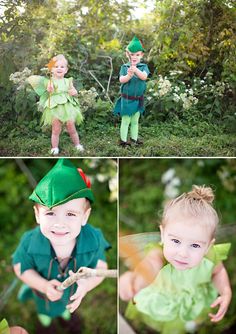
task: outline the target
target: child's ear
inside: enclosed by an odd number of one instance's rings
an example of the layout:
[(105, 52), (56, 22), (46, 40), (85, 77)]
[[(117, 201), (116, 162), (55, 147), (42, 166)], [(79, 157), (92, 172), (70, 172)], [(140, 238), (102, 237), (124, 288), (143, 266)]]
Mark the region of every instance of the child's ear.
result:
[(163, 245), (164, 239), (164, 230), (162, 225), (159, 226), (160, 230), (161, 238), (161, 242)]
[(35, 216), (37, 224), (40, 224), (39, 215), (39, 209), (37, 205), (34, 205), (33, 209), (34, 209)]
[(214, 244), (215, 242), (215, 238), (213, 238), (210, 242), (208, 247), (207, 248), (205, 252), (206, 255), (210, 249)]
[(84, 226), (85, 226), (87, 222), (91, 212), (91, 207), (87, 209), (84, 214), (83, 220), (81, 225)]

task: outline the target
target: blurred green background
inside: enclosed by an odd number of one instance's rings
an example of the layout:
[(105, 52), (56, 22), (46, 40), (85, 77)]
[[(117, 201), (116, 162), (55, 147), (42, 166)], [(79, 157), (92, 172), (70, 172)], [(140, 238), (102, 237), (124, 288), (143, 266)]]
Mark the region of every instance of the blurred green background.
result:
[[(213, 188), (215, 195), (215, 201), (214, 205), (220, 217), (220, 226), (218, 234), (218, 242), (231, 242), (232, 246), (230, 251), (230, 255), (225, 263), (230, 279), (233, 291), (233, 297), (230, 306), (226, 315), (220, 323), (213, 325), (209, 322), (204, 324), (198, 331), (199, 334), (214, 333), (235, 333), (236, 327), (236, 269), (235, 261), (236, 247), (236, 177), (236, 159), (121, 159), (119, 166), (119, 204), (120, 234), (129, 234), (145, 232), (157, 232), (164, 204), (167, 199), (175, 197), (184, 192), (190, 190), (193, 184), (200, 185), (204, 184)], [(140, 327), (133, 323), (132, 326), (136, 329), (137, 333), (153, 333), (153, 331), (148, 329), (144, 325)], [(127, 304), (120, 301), (120, 310), (123, 315)], [(120, 272), (127, 270), (122, 261), (120, 263)]]
[[(18, 280), (16, 287), (12, 286), (15, 278), (11, 264), (11, 256), (18, 244), (21, 237), (24, 232), (36, 226), (33, 210), (33, 204), (28, 198), (37, 182), (42, 178), (58, 160), (52, 159), (0, 159), (0, 241), (0, 321), (5, 317), (10, 326), (17, 325), (24, 327), (30, 334), (37, 333), (93, 333), (117, 333), (117, 279), (106, 279), (94, 290), (86, 296), (70, 322), (62, 322), (58, 319), (53, 322), (53, 327), (42, 329), (38, 323), (33, 302), (22, 304), (17, 300), (17, 293), (21, 285)], [(91, 225), (101, 228), (105, 237), (111, 244), (112, 248), (107, 254), (107, 260), (109, 267), (115, 269), (117, 265), (117, 161), (110, 159), (71, 159), (75, 166), (81, 167), (90, 178), (95, 196), (95, 202), (92, 207), (92, 212), (89, 221)]]

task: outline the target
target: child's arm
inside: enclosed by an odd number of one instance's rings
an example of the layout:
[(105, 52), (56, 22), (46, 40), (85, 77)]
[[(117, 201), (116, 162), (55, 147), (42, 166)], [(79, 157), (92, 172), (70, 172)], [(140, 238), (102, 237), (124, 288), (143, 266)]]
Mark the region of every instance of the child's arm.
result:
[[(91, 278), (85, 279), (81, 279), (77, 281), (78, 287), (75, 293), (75, 294), (70, 297), (71, 303), (67, 305), (67, 308), (71, 313), (75, 311), (79, 306), (82, 300), (86, 294), (100, 284), (104, 279), (104, 277), (93, 277)], [(95, 269), (107, 269), (108, 267), (106, 262), (102, 260), (98, 260), (98, 261), (97, 265)], [(71, 272), (70, 270), (69, 275), (73, 274), (72, 270)]]
[(51, 93), (54, 91), (54, 87), (52, 82), (50, 80), (47, 85), (47, 90), (50, 94)]
[(78, 95), (78, 93), (74, 86), (72, 81), (71, 80), (68, 92), (70, 96), (74, 96)]
[(26, 284), (32, 288), (46, 295), (50, 301), (55, 301), (60, 299), (63, 293), (63, 292), (57, 290), (56, 287), (61, 285), (62, 284), (58, 281), (54, 279), (49, 281), (44, 278), (38, 274), (39, 273), (32, 269), (29, 269), (25, 271), (21, 274), (20, 266), (21, 267), (20, 263), (19, 262), (18, 264), (17, 264), (13, 266), (16, 276)]
[(121, 299), (127, 301), (133, 298), (136, 293), (151, 283), (155, 278), (158, 273), (163, 266), (163, 258), (161, 253), (159, 249), (154, 249), (148, 253), (144, 260), (139, 263), (133, 272), (128, 271), (121, 276), (119, 282), (119, 294)]
[(121, 76), (120, 75), (120, 79), (119, 79), (121, 83), (126, 83), (133, 77), (134, 73), (132, 69), (130, 68), (129, 67), (127, 75)]
[(137, 76), (138, 78), (144, 81), (147, 79), (148, 75), (146, 71), (142, 71), (137, 68), (136, 66), (132, 66), (134, 72)]
[(216, 314), (209, 313), (209, 317), (210, 317), (212, 322), (217, 322), (221, 320), (224, 316), (229, 306), (231, 300), (232, 294), (228, 275), (223, 263), (219, 263), (215, 268), (212, 275), (212, 280), (216, 288), (219, 293), (219, 295), (216, 300), (212, 303), (211, 307), (213, 308), (219, 305), (219, 308)]

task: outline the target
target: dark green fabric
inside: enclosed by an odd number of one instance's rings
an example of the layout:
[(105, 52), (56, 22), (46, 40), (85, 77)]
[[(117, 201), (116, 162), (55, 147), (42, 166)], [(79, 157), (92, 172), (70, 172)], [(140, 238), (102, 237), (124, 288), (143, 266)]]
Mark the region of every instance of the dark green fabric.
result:
[(130, 52), (135, 53), (140, 51), (144, 52), (145, 50), (142, 45), (141, 41), (135, 36), (134, 37), (128, 45), (127, 48)]
[[(126, 115), (130, 116), (136, 113), (136, 112), (140, 112), (142, 115), (144, 112), (144, 106), (140, 106), (140, 104), (138, 100), (130, 100), (120, 96), (116, 102), (114, 109), (114, 114), (120, 115), (122, 116)], [(121, 85), (120, 93), (136, 97), (144, 95), (146, 88), (146, 81), (144, 80), (139, 79), (135, 74), (128, 82)], [(120, 71), (120, 76), (124, 76), (127, 75), (129, 67), (130, 67), (130, 63), (125, 63), (127, 64), (122, 65)], [(136, 64), (138, 69), (143, 72), (144, 70), (148, 76), (150, 72), (147, 65), (143, 63)]]
[[(64, 277), (57, 277), (60, 273), (59, 269), (59, 265), (54, 251), (50, 244), (50, 242), (41, 232), (39, 227), (25, 233), (22, 238), (19, 245), (13, 255), (13, 264), (21, 263), (21, 273), (29, 269), (33, 269), (43, 277), (49, 280), (56, 279), (62, 282), (69, 276), (68, 273), (69, 270), (77, 271), (80, 267), (85, 266), (91, 268), (95, 268), (99, 259), (105, 261), (105, 250), (110, 249), (110, 244), (105, 239), (100, 229), (95, 228), (88, 224), (86, 224), (82, 229), (76, 241), (76, 246), (72, 254), (72, 257), (68, 263)], [(37, 296), (35, 293), (31, 294), (36, 303), (38, 313), (45, 314), (51, 317), (56, 317), (62, 314), (65, 310), (66, 305), (68, 304), (70, 295), (76, 291), (77, 285), (76, 283), (69, 288), (65, 290), (62, 297), (59, 301), (53, 302), (48, 301), (44, 296)], [(30, 296), (29, 292), (30, 288), (24, 288), (24, 290), (20, 297), (23, 302), (26, 298), (26, 295)], [(50, 262), (53, 258), (51, 275), (48, 278)]]
[(33, 192), (29, 198), (33, 201), (40, 204), (51, 208), (58, 205), (63, 204), (73, 199), (80, 198), (86, 198), (93, 202), (94, 200), (94, 196), (91, 189), (87, 187), (87, 186), (77, 169), (69, 160), (65, 159), (59, 159), (55, 166), (48, 172), (38, 184)]

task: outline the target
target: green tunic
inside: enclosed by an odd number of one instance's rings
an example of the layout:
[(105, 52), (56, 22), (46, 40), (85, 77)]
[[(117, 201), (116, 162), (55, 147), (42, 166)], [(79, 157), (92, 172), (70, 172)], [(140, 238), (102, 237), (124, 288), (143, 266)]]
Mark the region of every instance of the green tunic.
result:
[(212, 273), (215, 265), (221, 261), (226, 259), (231, 244), (220, 244), (212, 247), (206, 256), (197, 267), (185, 270), (176, 270), (170, 263), (166, 263), (160, 271), (154, 281), (148, 286), (138, 292), (134, 298), (135, 305), (130, 302), (126, 312), (126, 316), (131, 319), (140, 319), (153, 328), (164, 333), (174, 333), (181, 333), (185, 333), (185, 325), (187, 321), (197, 320), (202, 321), (206, 319), (210, 310), (210, 306), (217, 296), (217, 292), (212, 283)]
[[(54, 251), (49, 241), (41, 232), (39, 227), (27, 232), (23, 235), (19, 245), (13, 255), (13, 264), (21, 263), (21, 273), (29, 269), (33, 269), (39, 273), (40, 275), (48, 280), (56, 279), (62, 282), (69, 276), (67, 271), (71, 270), (76, 271), (83, 266), (91, 268), (95, 268), (99, 259), (105, 260), (105, 250), (111, 247), (105, 239), (100, 229), (95, 228), (88, 224), (86, 224), (82, 229), (76, 241), (76, 245), (66, 268), (62, 271), (60, 267)], [(47, 315), (51, 317), (56, 317), (60, 315), (64, 312), (69, 301), (70, 296), (76, 291), (77, 285), (75, 282), (71, 287), (64, 290), (62, 298), (58, 301), (52, 302), (47, 299), (46, 296), (30, 289), (28, 286), (24, 285), (23, 293), (21, 294), (20, 299), (22, 301), (33, 297), (36, 303), (38, 313)]]
[[(142, 115), (144, 111), (143, 96), (146, 89), (146, 81), (140, 79), (135, 75), (126, 83), (122, 84), (120, 89), (121, 95), (116, 102), (114, 110), (114, 114), (119, 114), (122, 116), (126, 115), (130, 116), (139, 111)], [(127, 75), (130, 66), (130, 62), (121, 66), (120, 72), (119, 76), (123, 76)], [(150, 72), (147, 65), (143, 63), (138, 63), (137, 68), (141, 71), (146, 72), (148, 76)]]
[(28, 78), (27, 80), (40, 98), (38, 104), (39, 110), (43, 112), (41, 121), (43, 125), (51, 125), (54, 118), (58, 119), (64, 123), (68, 121), (73, 121), (78, 125), (82, 122), (83, 118), (80, 109), (79, 102), (77, 98), (68, 94), (68, 90), (69, 90), (73, 81), (73, 78), (52, 79), (54, 90), (50, 95), (47, 90), (47, 86), (50, 80), (46, 77), (33, 75)]

